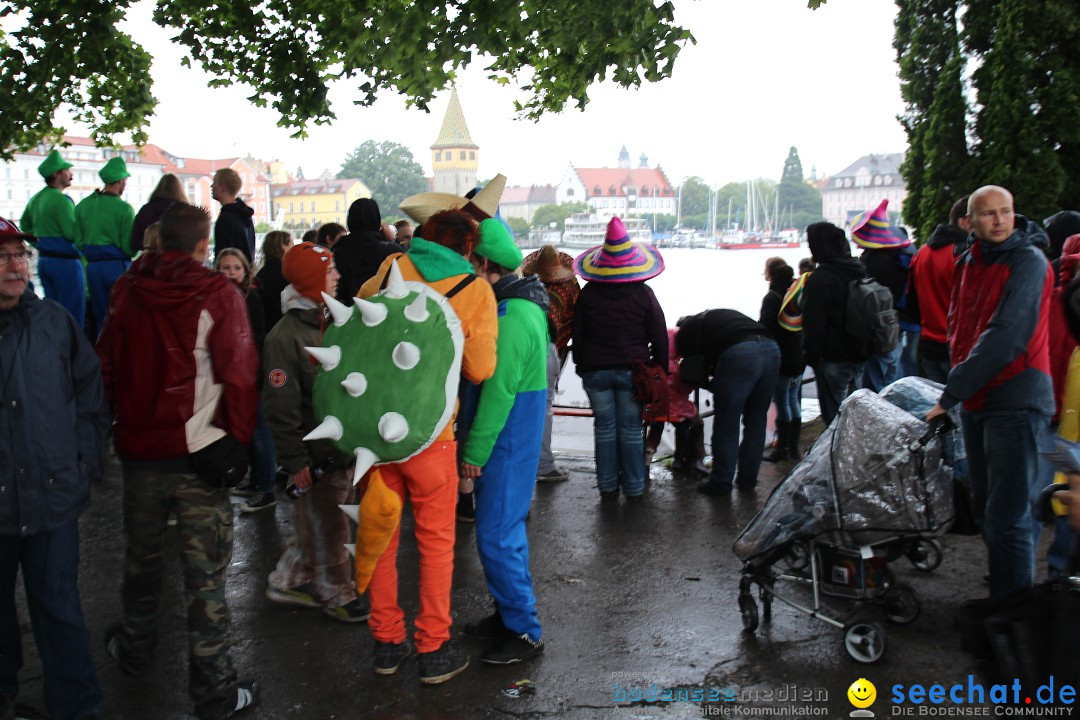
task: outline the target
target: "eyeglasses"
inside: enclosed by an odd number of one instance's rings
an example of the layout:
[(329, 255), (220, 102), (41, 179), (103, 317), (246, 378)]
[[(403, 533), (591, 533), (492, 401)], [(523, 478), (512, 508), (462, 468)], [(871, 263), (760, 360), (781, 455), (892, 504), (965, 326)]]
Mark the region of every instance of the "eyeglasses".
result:
[(22, 264), (27, 263), (33, 258), (33, 252), (29, 250), (20, 250), (13, 252), (8, 252), (0, 251), (0, 265), (6, 265), (8, 262), (13, 261), (17, 264)]

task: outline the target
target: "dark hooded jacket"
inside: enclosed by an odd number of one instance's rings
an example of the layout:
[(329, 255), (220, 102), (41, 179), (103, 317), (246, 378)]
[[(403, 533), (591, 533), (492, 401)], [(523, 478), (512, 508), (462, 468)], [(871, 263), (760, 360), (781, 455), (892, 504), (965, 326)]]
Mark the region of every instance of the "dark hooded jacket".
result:
[(908, 282), (911, 262), (916, 252), (914, 244), (901, 248), (868, 248), (861, 253), (860, 260), (867, 275), (890, 290), (902, 330), (915, 332), (919, 331), (917, 316), (911, 312), (908, 287)]
[(948, 330), (952, 368), (939, 403), (947, 410), (962, 401), (966, 410), (973, 411), (1036, 410), (1050, 416), (1054, 410), (1049, 354), (1049, 307), (1054, 278), (1041, 248), (1046, 242), (1046, 236), (1038, 225), (1016, 214), (1016, 229), (1004, 242), (997, 244), (978, 241), (958, 260), (949, 311)]
[(245, 204), (242, 199), (238, 198), (232, 203), (227, 205), (223, 205), (214, 227), (214, 236), (215, 258), (226, 248), (234, 247), (242, 251), (250, 263), (254, 263), (256, 238), (252, 218), (255, 210)]
[(333, 248), (335, 265), (340, 275), (337, 292), (337, 299), (348, 304), (362, 285), (378, 271), (382, 263), (389, 255), (405, 252), (405, 247), (385, 240), (381, 231), (381, 215), (377, 204), (373, 199), (362, 198), (355, 201), (350, 207), (347, 218), (349, 234), (339, 239)]
[(841, 229), (829, 223), (819, 222), (807, 227), (808, 243), (817, 266), (807, 280), (804, 291), (803, 324), (803, 342), (806, 363), (814, 367), (826, 362), (862, 362), (868, 359), (861, 338), (849, 334), (844, 327), (849, 283), (865, 277), (864, 268), (858, 260), (851, 256), (850, 243)]
[(255, 276), (258, 285), (258, 289), (263, 305), (263, 315), (265, 330), (267, 334), (277, 323), (282, 318), (281, 293), (288, 284), (283, 277), (281, 258), (264, 257), (263, 266)]
[(1080, 234), (1080, 212), (1072, 210), (1063, 210), (1045, 219), (1044, 224), (1045, 230), (1049, 240), (1049, 247), (1047, 251), (1047, 257), (1051, 260), (1056, 284), (1059, 281), (1060, 259), (1064, 245), (1067, 239), (1074, 234)]
[(131, 239), (131, 248), (135, 253), (144, 249), (144, 238), (146, 229), (155, 222), (159, 221), (166, 210), (178, 201), (169, 197), (162, 197), (150, 201), (143, 205), (136, 215), (133, 223)]
[(0, 311), (0, 438), (0, 536), (28, 535), (61, 527), (75, 520), (90, 502), (91, 481), (101, 478), (104, 441), (110, 420), (101, 379), (99, 361), (87, 339), (70, 314), (54, 301), (40, 299), (28, 288), (14, 307)]

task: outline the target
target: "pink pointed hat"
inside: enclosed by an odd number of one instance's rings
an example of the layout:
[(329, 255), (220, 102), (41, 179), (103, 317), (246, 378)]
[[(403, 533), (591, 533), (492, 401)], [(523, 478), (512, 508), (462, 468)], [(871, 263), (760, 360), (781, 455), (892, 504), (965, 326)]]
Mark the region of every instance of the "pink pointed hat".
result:
[(616, 216), (611, 219), (608, 225), (604, 244), (587, 250), (577, 257), (574, 263), (574, 269), (580, 277), (590, 281), (615, 283), (620, 282), (635, 282), (647, 280), (657, 276), (664, 270), (664, 261), (658, 250), (651, 245), (630, 241), (626, 230), (620, 218)]
[(876, 209), (859, 213), (849, 222), (849, 230), (855, 243), (866, 249), (883, 249), (908, 247), (912, 241), (894, 224), (889, 220), (887, 212), (888, 199), (883, 199)]

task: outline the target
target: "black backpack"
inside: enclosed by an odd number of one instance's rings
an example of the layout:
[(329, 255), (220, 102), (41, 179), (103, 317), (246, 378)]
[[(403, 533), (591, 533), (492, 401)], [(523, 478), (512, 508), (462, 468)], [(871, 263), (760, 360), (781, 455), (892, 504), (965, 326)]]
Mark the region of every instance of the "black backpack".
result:
[(892, 293), (889, 289), (871, 278), (866, 277), (850, 282), (848, 286), (845, 320), (845, 329), (848, 334), (860, 339), (865, 353), (869, 356), (879, 355), (890, 352), (896, 348), (899, 343), (899, 329), (897, 312), (894, 308)]

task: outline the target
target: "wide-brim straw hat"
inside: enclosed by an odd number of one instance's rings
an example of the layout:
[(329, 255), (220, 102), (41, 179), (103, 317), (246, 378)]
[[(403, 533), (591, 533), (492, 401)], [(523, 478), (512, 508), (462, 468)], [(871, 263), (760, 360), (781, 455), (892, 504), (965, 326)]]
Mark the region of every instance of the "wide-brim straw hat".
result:
[(658, 276), (665, 268), (662, 256), (655, 247), (643, 243), (631, 242), (620, 217), (613, 217), (608, 225), (604, 244), (585, 251), (574, 261), (575, 272), (581, 277), (590, 281), (614, 283), (643, 281)]
[(566, 253), (558, 251), (551, 245), (547, 245), (539, 250), (532, 253), (525, 257), (522, 263), (522, 275), (537, 274), (543, 283), (553, 283), (574, 278), (574, 258)]
[(467, 212), (479, 221), (495, 217), (506, 183), (506, 177), (499, 173), (471, 199), (451, 193), (433, 192), (420, 193), (409, 197), (401, 202), (399, 209), (415, 221), (423, 225), (436, 213), (449, 210), (461, 210)]

